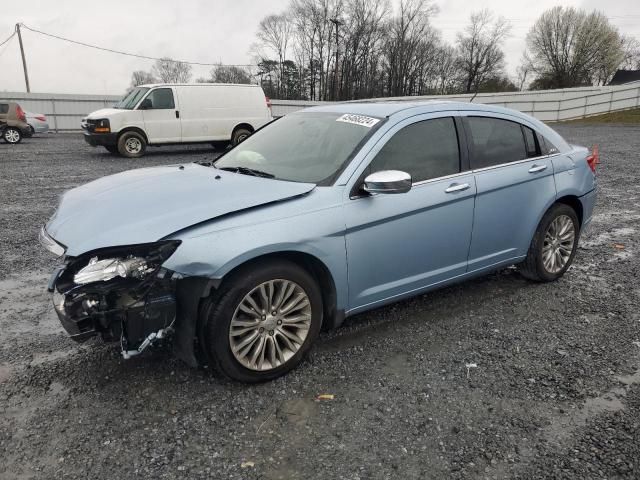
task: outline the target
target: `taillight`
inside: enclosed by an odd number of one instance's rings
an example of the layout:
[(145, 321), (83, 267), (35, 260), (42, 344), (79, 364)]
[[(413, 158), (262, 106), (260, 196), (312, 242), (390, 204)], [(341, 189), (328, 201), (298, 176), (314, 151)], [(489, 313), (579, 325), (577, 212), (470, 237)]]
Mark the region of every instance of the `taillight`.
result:
[(18, 117), (22, 122), (26, 122), (26, 117), (25, 113), (22, 108), (18, 105), (16, 107), (16, 113)]
[(34, 118), (40, 121), (45, 122), (46, 122), (46, 116), (42, 115), (37, 115), (39, 116), (35, 116)]
[(599, 158), (599, 152), (598, 145), (594, 145), (592, 148), (591, 153), (587, 156), (586, 160), (590, 168), (595, 175), (596, 172), (596, 166), (600, 163)]
[(271, 112), (272, 109), (272, 104), (270, 98), (265, 96), (266, 105)]

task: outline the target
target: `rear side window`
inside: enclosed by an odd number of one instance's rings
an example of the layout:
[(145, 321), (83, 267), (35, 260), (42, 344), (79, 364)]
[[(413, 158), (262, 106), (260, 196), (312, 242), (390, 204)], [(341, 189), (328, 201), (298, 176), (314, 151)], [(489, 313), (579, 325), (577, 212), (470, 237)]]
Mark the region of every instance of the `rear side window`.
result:
[(521, 160), (527, 158), (527, 151), (521, 127), (518, 123), (500, 119), (487, 117), (468, 117), (467, 119), (470, 131), (472, 151), (471, 164), (474, 169), (483, 168)]
[(9, 105), (6, 103), (0, 103), (0, 114), (6, 114), (8, 113)]
[(453, 118), (449, 117), (418, 122), (403, 128), (392, 137), (379, 152), (370, 165), (370, 173), (385, 170), (399, 170), (410, 174), (414, 183), (457, 173), (460, 171), (460, 158), (457, 132)]
[(529, 158), (539, 156), (540, 154), (536, 138), (536, 135), (533, 130), (528, 127), (524, 126), (522, 128), (525, 136), (527, 155)]
[(148, 96), (147, 99), (151, 101), (151, 107), (147, 109), (174, 109), (175, 107), (174, 99), (172, 89), (168, 88), (161, 88), (152, 91)]
[(539, 144), (540, 144), (541, 153), (544, 155), (549, 155), (553, 154), (558, 153), (558, 149), (547, 139), (544, 137), (540, 135), (538, 135)]

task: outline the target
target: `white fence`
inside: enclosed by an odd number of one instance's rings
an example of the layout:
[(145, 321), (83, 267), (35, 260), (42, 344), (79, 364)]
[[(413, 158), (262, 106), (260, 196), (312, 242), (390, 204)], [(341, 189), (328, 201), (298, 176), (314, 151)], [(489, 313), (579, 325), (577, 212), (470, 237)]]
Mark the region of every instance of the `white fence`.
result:
[[(640, 107), (640, 82), (633, 82), (625, 85), (600, 87), (585, 87), (542, 91), (478, 94), (473, 101), (477, 103), (497, 105), (521, 111), (547, 122), (576, 119), (599, 114)], [(0, 101), (16, 101), (27, 111), (44, 114), (49, 117), (50, 127), (55, 131), (64, 131), (79, 130), (81, 118), (91, 112), (103, 108), (112, 106), (121, 97), (113, 96), (0, 92)], [(296, 101), (290, 100), (272, 100), (274, 116), (281, 116), (311, 106), (331, 102)], [(428, 100), (470, 101), (472, 94), (460, 95), (400, 97), (375, 99), (367, 101), (400, 101), (412, 102)]]

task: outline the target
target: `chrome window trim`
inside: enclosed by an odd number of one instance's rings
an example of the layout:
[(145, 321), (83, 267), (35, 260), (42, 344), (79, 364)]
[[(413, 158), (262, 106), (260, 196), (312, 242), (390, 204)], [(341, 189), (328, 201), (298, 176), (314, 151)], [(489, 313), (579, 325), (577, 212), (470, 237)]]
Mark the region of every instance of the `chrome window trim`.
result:
[(432, 183), (448, 179), (454, 178), (465, 175), (471, 174), (474, 172), (471, 170), (466, 170), (466, 171), (448, 175), (420, 181), (418, 182), (412, 183), (412, 187), (420, 186), (425, 184)]
[[(559, 152), (553, 154), (527, 158), (522, 160), (500, 164), (473, 170), (474, 169), (445, 176), (438, 177), (431, 179), (423, 180), (418, 182), (412, 183), (412, 188), (421, 186), (426, 184), (433, 183), (444, 180), (456, 178), (465, 175), (473, 174), (513, 165), (521, 164), (527, 162), (551, 158), (562, 154)], [(350, 200), (354, 200), (364, 198), (360, 196), (349, 196)]]
[(555, 153), (555, 154), (536, 156), (538, 157), (532, 157), (516, 161), (499, 164), (481, 168), (479, 169), (472, 169), (471, 171), (474, 173), (486, 171), (507, 166), (520, 164), (532, 161), (551, 158), (560, 155), (560, 153)]

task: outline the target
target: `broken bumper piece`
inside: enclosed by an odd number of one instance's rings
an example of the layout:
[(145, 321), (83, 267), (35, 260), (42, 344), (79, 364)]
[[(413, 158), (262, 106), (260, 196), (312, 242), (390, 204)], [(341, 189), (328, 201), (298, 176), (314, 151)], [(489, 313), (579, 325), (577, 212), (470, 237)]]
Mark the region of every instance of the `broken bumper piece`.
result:
[[(177, 310), (176, 285), (182, 276), (159, 266), (178, 245), (163, 245), (146, 246), (149, 251), (143, 251), (139, 248), (127, 255), (118, 255), (113, 252), (101, 252), (88, 258), (69, 259), (67, 263), (55, 272), (49, 284), (49, 289), (53, 294), (54, 308), (61, 323), (72, 339), (81, 342), (93, 336), (100, 335), (104, 341), (120, 341), (125, 358), (135, 355), (154, 342), (163, 339), (172, 332)], [(130, 263), (134, 258), (136, 269), (119, 268)], [(104, 264), (104, 273), (101, 278), (99, 268)], [(115, 264), (117, 272), (112, 271)]]

